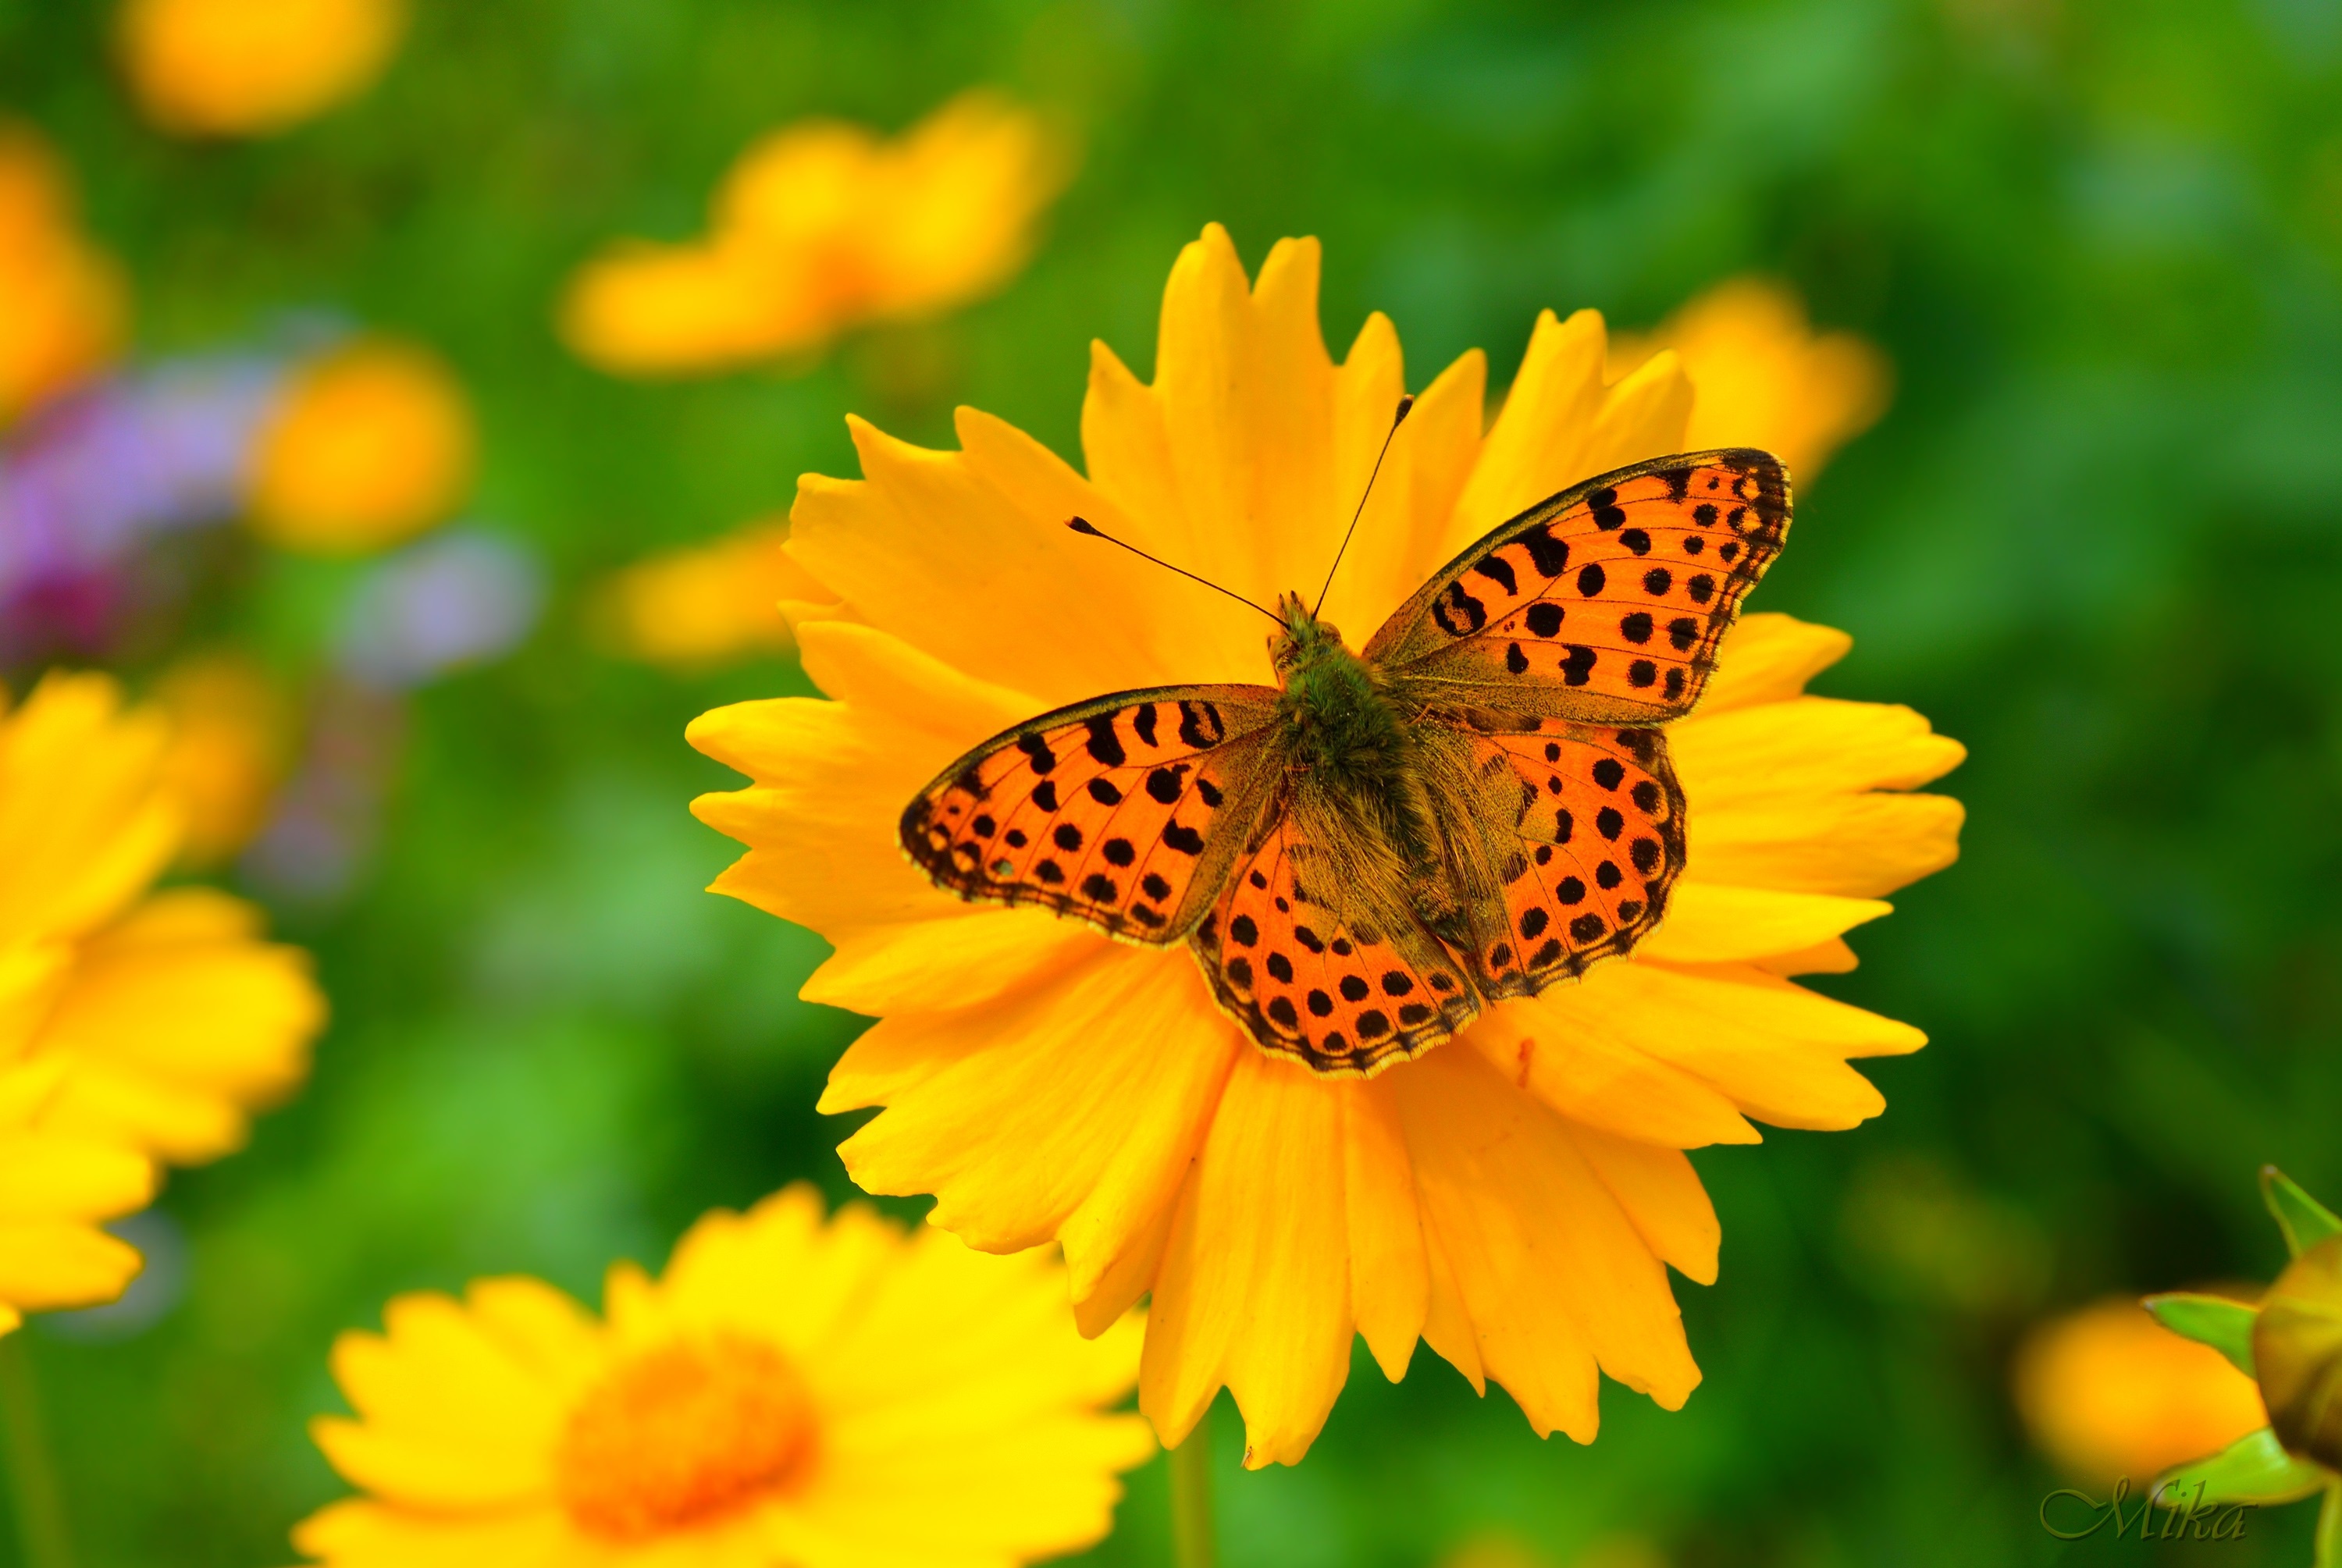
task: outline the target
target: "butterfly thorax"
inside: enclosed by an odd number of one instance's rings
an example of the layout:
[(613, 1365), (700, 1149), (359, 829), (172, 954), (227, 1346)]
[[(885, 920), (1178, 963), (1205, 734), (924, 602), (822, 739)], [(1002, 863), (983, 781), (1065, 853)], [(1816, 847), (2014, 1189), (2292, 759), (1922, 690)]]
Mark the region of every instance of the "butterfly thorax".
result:
[(1414, 738), (1380, 672), (1346, 645), (1337, 628), (1317, 617), (1289, 594), (1281, 602), (1288, 629), (1272, 642), (1271, 657), (1280, 681), (1279, 718), (1296, 785), (1339, 807), (1354, 824), (1371, 826), (1406, 859), (1415, 862), (1433, 853), (1433, 834), (1421, 795)]

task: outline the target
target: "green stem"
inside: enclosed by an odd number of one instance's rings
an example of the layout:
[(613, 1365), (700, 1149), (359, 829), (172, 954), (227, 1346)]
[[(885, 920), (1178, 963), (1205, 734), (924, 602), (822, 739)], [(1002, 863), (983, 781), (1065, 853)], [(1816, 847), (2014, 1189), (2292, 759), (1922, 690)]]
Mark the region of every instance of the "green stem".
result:
[(24, 1560), (28, 1568), (72, 1568), (73, 1555), (59, 1478), (47, 1439), (29, 1353), (21, 1331), (0, 1340), (0, 1449), (5, 1449), (11, 1494)]
[(1216, 1568), (1217, 1554), (1213, 1503), (1207, 1415), (1180, 1445), (1170, 1451), (1169, 1461), (1174, 1553), (1176, 1568)]
[(2313, 1562), (2316, 1568), (2342, 1568), (2342, 1481), (2328, 1485), (2323, 1501), (2316, 1537)]

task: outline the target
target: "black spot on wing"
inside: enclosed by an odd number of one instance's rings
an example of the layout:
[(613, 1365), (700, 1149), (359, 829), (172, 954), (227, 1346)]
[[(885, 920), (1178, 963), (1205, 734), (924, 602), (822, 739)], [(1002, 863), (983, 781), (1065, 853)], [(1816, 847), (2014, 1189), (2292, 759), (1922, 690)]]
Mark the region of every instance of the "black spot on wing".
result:
[(1033, 772), (1045, 775), (1054, 769), (1057, 760), (1046, 737), (1038, 734), (1026, 734), (1018, 738), (1016, 744), (1027, 758)]
[(1113, 714), (1094, 715), (1085, 722), (1087, 734), (1086, 749), (1090, 756), (1108, 767), (1119, 766), (1126, 761), (1126, 754), (1115, 729)]
[(1566, 567), (1570, 553), (1566, 543), (1553, 536), (1547, 524), (1540, 524), (1520, 534), (1517, 541), (1528, 550), (1536, 571), (1547, 579), (1557, 577)]

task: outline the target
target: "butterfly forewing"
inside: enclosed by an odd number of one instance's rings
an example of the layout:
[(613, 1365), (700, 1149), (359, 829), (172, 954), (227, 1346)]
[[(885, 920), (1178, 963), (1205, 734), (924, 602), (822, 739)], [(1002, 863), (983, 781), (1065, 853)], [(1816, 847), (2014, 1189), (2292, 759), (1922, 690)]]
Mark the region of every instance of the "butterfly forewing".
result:
[(966, 898), (1047, 907), (1131, 941), (1163, 945), (1185, 936), (1210, 906), (1265, 803), (1277, 693), (1264, 687), (1217, 684), (1119, 693), (1042, 715), (994, 737), (953, 764), (910, 804), (899, 825), (905, 851), (938, 884)]
[(1484, 774), (1510, 773), (1518, 786), (1510, 840), (1498, 848), (1502, 909), (1474, 911), (1473, 981), (1490, 998), (1531, 994), (1577, 975), (1596, 961), (1626, 954), (1657, 924), (1684, 858), (1684, 803), (1659, 731), (1597, 728), (1546, 719), (1533, 733), (1477, 734), (1473, 748)]
[(1414, 924), (1388, 932), (1359, 930), (1336, 914), (1308, 888), (1313, 849), (1289, 817), (1279, 812), (1233, 874), (1216, 908), (1196, 931), (1192, 943), (1221, 1005), (1266, 1050), (1299, 1060), (1321, 1074), (1365, 1074), (1395, 1059), (1417, 1054), (1463, 1028), (1478, 1011), (1455, 959), (1430, 934)]
[(1739, 604), (1781, 549), (1792, 516), (1788, 478), (1778, 461), (1762, 451), (1736, 449), (1661, 458), (1607, 474), (1550, 498), (1503, 524), (1451, 563), (1393, 615), (1365, 650), (1365, 657), (1430, 700), (1520, 707), (1587, 723), (1650, 724), (1682, 715), (1696, 700)]

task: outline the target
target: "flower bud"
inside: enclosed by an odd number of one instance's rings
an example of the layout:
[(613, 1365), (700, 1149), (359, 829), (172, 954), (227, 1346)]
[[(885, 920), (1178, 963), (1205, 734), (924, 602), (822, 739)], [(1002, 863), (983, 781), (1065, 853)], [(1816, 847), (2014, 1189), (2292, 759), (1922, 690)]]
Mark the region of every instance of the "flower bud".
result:
[(2261, 1390), (2276, 1435), (2287, 1450), (2332, 1469), (2342, 1470), (2342, 1235), (2333, 1235), (2303, 1252), (2269, 1289), (2254, 1331), (2253, 1350)]

